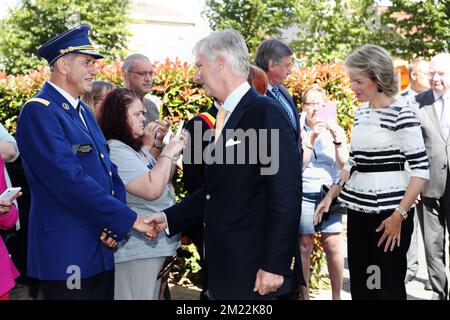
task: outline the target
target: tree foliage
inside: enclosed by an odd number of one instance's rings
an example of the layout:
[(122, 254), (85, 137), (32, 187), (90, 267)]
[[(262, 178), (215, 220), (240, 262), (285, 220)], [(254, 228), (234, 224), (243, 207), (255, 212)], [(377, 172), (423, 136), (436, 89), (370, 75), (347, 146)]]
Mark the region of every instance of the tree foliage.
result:
[(304, 7), (305, 14), (298, 26), (299, 28), (296, 38), (291, 44), (294, 49), (307, 59), (308, 64), (312, 65), (318, 62), (324, 63), (341, 61), (354, 49), (366, 43), (382, 44), (383, 41), (389, 37), (380, 27), (380, 19), (375, 5), (373, 0), (346, 0), (324, 1), (307, 0), (302, 2)]
[(55, 1), (39, 0), (21, 0), (9, 13), (7, 17), (0, 22), (2, 33), (0, 33), (0, 58), (1, 68), (9, 73), (27, 73), (44, 64), (43, 60), (34, 55), (35, 50), (41, 45), (58, 34), (80, 23), (87, 23), (92, 27), (91, 39), (101, 52), (111, 59), (123, 56), (127, 38), (129, 34), (126, 27), (127, 23), (127, 11), (131, 0), (98, 0), (94, 1), (72, 0), (59, 0)]
[(283, 30), (290, 29), (295, 25), (297, 32), (290, 41), (290, 45), (299, 55), (307, 60), (308, 66), (318, 62), (325, 63), (341, 61), (353, 50), (367, 43), (382, 45), (393, 54), (405, 59), (421, 56), (427, 57), (449, 49), (450, 27), (450, 0), (391, 0), (392, 5), (386, 9), (379, 6), (375, 0), (335, 0), (271, 1), (249, 0), (206, 0), (208, 8), (205, 12), (213, 30), (229, 27), (235, 28), (243, 34), (252, 53), (260, 41), (271, 36), (278, 37), (283, 34)]
[(203, 13), (208, 20), (212, 30), (217, 30), (231, 28), (238, 30), (244, 37), (250, 52), (254, 53), (257, 47), (261, 41), (272, 36), (279, 36), (282, 30), (295, 24), (301, 14), (299, 9), (301, 8), (300, 1), (292, 0), (206, 0), (206, 9)]
[(450, 0), (430, 0), (426, 1), (408, 0), (391, 0), (392, 4), (382, 17), (383, 23), (395, 31), (397, 35), (394, 40), (385, 46), (393, 53), (404, 58), (411, 59), (417, 57), (430, 57), (440, 52), (447, 51), (450, 49)]

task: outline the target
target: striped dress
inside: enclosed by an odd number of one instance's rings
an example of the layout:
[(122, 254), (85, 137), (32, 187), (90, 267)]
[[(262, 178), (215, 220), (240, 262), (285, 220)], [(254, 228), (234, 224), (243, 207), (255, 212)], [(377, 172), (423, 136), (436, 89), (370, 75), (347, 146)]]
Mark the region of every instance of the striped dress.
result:
[(400, 171), (372, 172), (362, 172), (354, 171), (338, 197), (349, 209), (369, 213), (377, 213), (393, 210), (397, 207), (402, 199), (411, 176), (429, 179), (429, 165), (421, 130), (420, 122), (407, 104), (407, 100), (403, 97), (399, 97), (393, 104), (382, 108), (371, 108), (367, 106), (363, 106), (357, 109), (351, 137), (351, 153), (344, 169), (350, 172), (351, 168), (356, 165), (370, 165), (377, 166), (385, 164), (405, 164), (408, 170)]

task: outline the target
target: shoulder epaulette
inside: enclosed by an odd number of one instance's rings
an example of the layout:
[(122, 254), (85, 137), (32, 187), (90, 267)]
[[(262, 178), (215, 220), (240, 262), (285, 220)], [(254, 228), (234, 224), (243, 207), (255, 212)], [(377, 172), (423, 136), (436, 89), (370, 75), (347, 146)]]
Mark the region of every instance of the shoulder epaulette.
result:
[(206, 122), (211, 129), (213, 129), (215, 126), (216, 119), (209, 113), (208, 112), (204, 112), (198, 115), (202, 120)]
[(25, 104), (32, 102), (36, 102), (44, 105), (47, 106), (50, 104), (50, 101), (40, 98), (32, 98), (28, 100)]

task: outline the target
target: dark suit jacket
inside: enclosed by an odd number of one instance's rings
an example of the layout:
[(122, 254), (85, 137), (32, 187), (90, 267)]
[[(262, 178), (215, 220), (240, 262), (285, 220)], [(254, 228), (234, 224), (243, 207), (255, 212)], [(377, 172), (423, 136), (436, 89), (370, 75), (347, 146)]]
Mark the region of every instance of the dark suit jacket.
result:
[[(208, 264), (209, 290), (216, 299), (266, 299), (253, 291), (258, 269), (285, 276), (284, 284), (274, 295), (282, 295), (292, 291), (294, 284), (293, 261), (297, 253), (297, 233), (301, 204), (301, 163), (297, 142), (298, 138), (281, 109), (273, 100), (258, 94), (252, 87), (243, 97), (224, 126), (224, 130), (231, 129), (266, 129), (279, 131), (279, 139), (268, 139), (269, 151), (272, 144), (278, 144), (279, 148), (272, 157), (278, 156), (279, 170), (273, 175), (261, 175), (260, 171), (265, 165), (258, 159), (256, 164), (212, 164), (205, 166), (205, 185), (200, 189), (177, 205), (165, 210), (171, 234), (176, 234), (188, 227), (204, 221), (205, 225), (205, 253)], [(220, 135), (215, 149), (223, 148), (225, 156), (243, 146), (247, 156), (253, 144), (243, 143), (226, 147), (225, 141), (232, 139), (233, 135), (229, 134), (224, 138)]]
[[(288, 91), (283, 85), (279, 85), (279, 91), (288, 102), (294, 113), (296, 122), (296, 127), (294, 128), (298, 134), (299, 136), (299, 123), (298, 110), (291, 96)], [(277, 101), (277, 103), (280, 103), (275, 97), (269, 89), (267, 92), (267, 96)], [(289, 120), (288, 116), (284, 111), (285, 117)], [(290, 120), (289, 123), (291, 123)]]

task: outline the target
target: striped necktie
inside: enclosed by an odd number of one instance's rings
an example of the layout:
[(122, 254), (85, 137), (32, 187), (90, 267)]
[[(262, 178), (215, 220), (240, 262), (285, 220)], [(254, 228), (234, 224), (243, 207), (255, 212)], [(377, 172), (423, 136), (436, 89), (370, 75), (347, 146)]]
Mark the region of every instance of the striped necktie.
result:
[(277, 86), (273, 86), (271, 91), (275, 97), (279, 102), (282, 107), (286, 113), (294, 129), (296, 130), (296, 123), (294, 114), (292, 109), (286, 100), (282, 95), (279, 90), (279, 87)]

